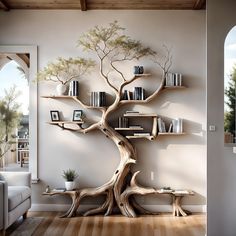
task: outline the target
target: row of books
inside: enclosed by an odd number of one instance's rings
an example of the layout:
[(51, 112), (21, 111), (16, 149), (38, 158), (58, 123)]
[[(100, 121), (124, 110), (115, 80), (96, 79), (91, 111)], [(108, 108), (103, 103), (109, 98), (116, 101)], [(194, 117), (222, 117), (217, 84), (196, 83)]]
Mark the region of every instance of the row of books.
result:
[(78, 96), (79, 94), (79, 82), (77, 81), (71, 81), (69, 85), (69, 90), (68, 95), (71, 96)]
[(90, 101), (90, 105), (94, 107), (102, 107), (106, 106), (106, 92), (91, 92)]
[(134, 91), (133, 92), (126, 90), (125, 89), (123, 95), (122, 99), (125, 100), (145, 100), (146, 98), (145, 91), (146, 90), (141, 87), (134, 87)]
[(169, 126), (168, 131), (167, 130), (166, 125), (162, 118), (158, 118), (158, 129), (160, 133), (170, 132), (177, 133), (182, 133), (183, 131), (183, 119), (179, 118), (175, 119), (172, 120)]
[(129, 126), (129, 119), (125, 117), (119, 117), (118, 120), (118, 127), (121, 128), (128, 128)]
[(176, 73), (168, 73), (165, 80), (165, 86), (182, 86), (182, 74)]

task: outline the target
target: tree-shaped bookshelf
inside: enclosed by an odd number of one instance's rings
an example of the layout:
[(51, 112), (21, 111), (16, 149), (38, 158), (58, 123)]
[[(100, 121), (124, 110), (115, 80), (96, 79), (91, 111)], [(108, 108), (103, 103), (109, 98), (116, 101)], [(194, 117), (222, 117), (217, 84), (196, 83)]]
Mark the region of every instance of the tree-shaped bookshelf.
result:
[[(131, 173), (131, 167), (137, 162), (137, 156), (133, 145), (128, 138), (147, 138), (152, 141), (158, 136), (157, 129), (157, 114), (138, 114), (139, 117), (151, 117), (153, 120), (152, 134), (147, 137), (123, 136), (120, 132), (119, 128), (113, 128), (108, 121), (109, 116), (116, 111), (122, 106), (132, 104), (147, 104), (156, 97), (165, 89), (165, 79), (172, 62), (170, 52), (167, 47), (164, 47), (165, 51), (165, 57), (160, 58), (156, 52), (147, 47), (144, 47), (141, 42), (134, 40), (123, 34), (124, 29), (115, 22), (110, 24), (107, 28), (97, 26), (89, 31), (80, 38), (78, 44), (87, 50), (93, 52), (97, 56), (99, 65), (99, 70), (101, 77), (115, 95), (113, 103), (107, 107), (95, 107), (86, 104), (77, 97), (73, 96), (45, 96), (46, 98), (61, 99), (72, 99), (80, 104), (84, 109), (98, 109), (101, 113), (101, 119), (97, 122), (85, 127), (84, 124), (77, 123), (77, 128), (72, 127), (66, 122), (50, 122), (59, 126), (64, 129), (85, 134), (99, 129), (103, 134), (114, 142), (120, 153), (120, 162), (113, 175), (109, 181), (101, 186), (96, 188), (86, 188), (77, 190), (72, 192), (67, 193), (72, 196), (73, 201), (72, 206), (63, 217), (70, 217), (76, 213), (82, 199), (88, 196), (106, 195), (106, 201), (98, 208), (87, 211), (85, 215), (95, 214), (103, 212), (107, 215), (111, 214), (114, 207), (117, 206), (122, 214), (129, 217), (136, 217), (136, 212), (149, 213), (134, 200), (133, 195), (159, 194), (157, 189), (140, 186), (137, 182), (136, 177), (139, 172)], [(122, 97), (125, 87), (142, 78), (146, 80), (149, 78), (150, 74), (135, 74), (132, 78), (128, 79), (125, 75), (119, 68), (119, 64), (144, 57), (150, 57), (162, 72), (162, 76), (160, 80), (160, 84), (154, 92), (142, 100), (123, 100)], [(111, 71), (117, 75), (116, 79), (121, 82), (118, 86), (113, 83), (114, 80), (110, 78)], [(176, 88), (183, 88), (183, 86), (175, 87)], [(133, 128), (127, 128), (129, 131)]]

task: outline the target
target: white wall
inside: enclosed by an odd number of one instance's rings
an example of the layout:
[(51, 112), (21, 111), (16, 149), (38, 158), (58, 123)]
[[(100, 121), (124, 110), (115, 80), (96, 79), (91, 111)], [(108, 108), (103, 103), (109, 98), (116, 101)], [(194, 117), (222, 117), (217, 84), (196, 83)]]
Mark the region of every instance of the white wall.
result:
[[(180, 137), (162, 137), (152, 142), (144, 140), (138, 140), (133, 142), (138, 151), (138, 163), (136, 169), (142, 170), (139, 178), (141, 183), (155, 187), (170, 186), (174, 188), (187, 188), (192, 189), (196, 192), (196, 196), (185, 199), (185, 204), (198, 205), (204, 205), (206, 194), (206, 80), (205, 11), (89, 11), (85, 12), (75, 11), (12, 11), (0, 13), (0, 44), (31, 44), (38, 45), (39, 53), (39, 68), (43, 67), (49, 61), (59, 56), (78, 56), (86, 54), (76, 47), (76, 41), (81, 34), (97, 24), (102, 25), (118, 20), (121, 26), (127, 28), (126, 33), (156, 50), (164, 43), (172, 48), (173, 58), (172, 71), (182, 73), (184, 77), (184, 84), (189, 88), (182, 91), (173, 91), (165, 92), (146, 107), (139, 106), (135, 109), (152, 112), (171, 118), (181, 117), (185, 120), (184, 130), (188, 135)], [(118, 153), (113, 143), (97, 132), (83, 136), (56, 128), (45, 123), (50, 119), (48, 110), (57, 109), (63, 111), (67, 119), (71, 117), (73, 109), (80, 107), (72, 102), (48, 100), (40, 98), (41, 95), (49, 95), (54, 93), (54, 84), (47, 83), (39, 85), (39, 106), (38, 116), (39, 120), (38, 139), (39, 151), (38, 155), (40, 184), (34, 186), (33, 203), (54, 203), (65, 202), (59, 198), (52, 198), (42, 197), (41, 194), (47, 184), (53, 187), (63, 186), (63, 180), (61, 176), (62, 170), (69, 168), (75, 168), (79, 173), (79, 183), (80, 187), (89, 186), (99, 186), (110, 179), (119, 161)], [(86, 94), (93, 89), (107, 89), (98, 75), (94, 73), (81, 81), (81, 86)], [(154, 75), (146, 86), (146, 91), (151, 91), (157, 78), (157, 68), (148, 60), (140, 62)], [(144, 204), (166, 204), (171, 200), (168, 198), (146, 197), (139, 200)], [(132, 67), (127, 67), (125, 72), (132, 71)], [(151, 180), (151, 172), (154, 172), (154, 180)], [(124, 107), (121, 111), (128, 109)]]
[(207, 190), (208, 232), (207, 236), (235, 236), (236, 234), (235, 214), (236, 210), (235, 200), (236, 192), (236, 184), (235, 186), (236, 173), (235, 169), (236, 163), (236, 157), (232, 151), (232, 147), (224, 147), (224, 64), (224, 42), (227, 35), (231, 28), (236, 25), (236, 17), (235, 12), (236, 6), (236, 2), (232, 0), (208, 0), (207, 13), (207, 76), (208, 80), (207, 85), (207, 98), (208, 116), (207, 121), (209, 125), (212, 124), (216, 125), (216, 132), (208, 132), (207, 151), (208, 160), (207, 163)]

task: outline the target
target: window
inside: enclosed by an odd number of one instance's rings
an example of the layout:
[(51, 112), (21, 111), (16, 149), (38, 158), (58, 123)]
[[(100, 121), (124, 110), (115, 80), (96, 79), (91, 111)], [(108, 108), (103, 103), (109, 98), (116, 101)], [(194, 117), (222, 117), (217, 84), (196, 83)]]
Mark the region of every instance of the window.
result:
[(225, 40), (224, 55), (224, 95), (224, 130), (224, 140), (225, 144), (235, 144), (236, 142), (236, 136), (235, 129), (236, 131), (235, 122), (235, 115), (236, 109), (235, 105), (236, 87), (236, 26), (230, 30)]
[[(29, 170), (32, 174), (32, 178), (33, 182), (37, 182), (38, 178), (37, 163), (37, 83), (34, 82), (35, 76), (37, 72), (37, 46), (0, 46), (0, 59), (6, 55), (9, 57), (7, 62), (2, 58), (0, 65), (0, 69), (8, 69), (9, 66), (13, 74), (14, 71), (14, 76), (17, 76), (19, 78), (10, 78), (17, 84), (16, 89), (17, 91), (21, 87), (23, 87), (19, 90), (24, 90), (24, 96), (20, 99), (24, 99), (28, 96), (28, 104), (24, 101), (21, 107), (22, 116), (20, 117), (20, 121), (21, 125), (18, 128), (15, 133), (15, 137), (13, 137), (14, 145), (16, 145), (11, 148), (11, 152), (15, 152), (16, 164), (22, 165)], [(14, 84), (5, 81), (5, 86), (2, 86), (3, 80), (1, 81), (1, 88), (4, 87), (8, 90)], [(21, 74), (21, 80), (17, 74), (17, 69)], [(24, 163), (20, 163), (22, 158), (26, 162)], [(29, 163), (25, 166), (28, 156)], [(19, 99), (17, 102), (22, 103)], [(0, 93), (0, 98), (2, 95)]]

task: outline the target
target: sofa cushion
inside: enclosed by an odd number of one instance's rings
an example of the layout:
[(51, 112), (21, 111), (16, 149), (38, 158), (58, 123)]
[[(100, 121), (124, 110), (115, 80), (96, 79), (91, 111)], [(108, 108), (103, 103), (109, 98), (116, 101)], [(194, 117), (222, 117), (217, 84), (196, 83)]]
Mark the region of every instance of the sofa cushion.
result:
[(31, 189), (29, 187), (25, 186), (8, 186), (8, 210), (9, 212), (15, 208), (23, 202), (28, 198), (31, 196)]

